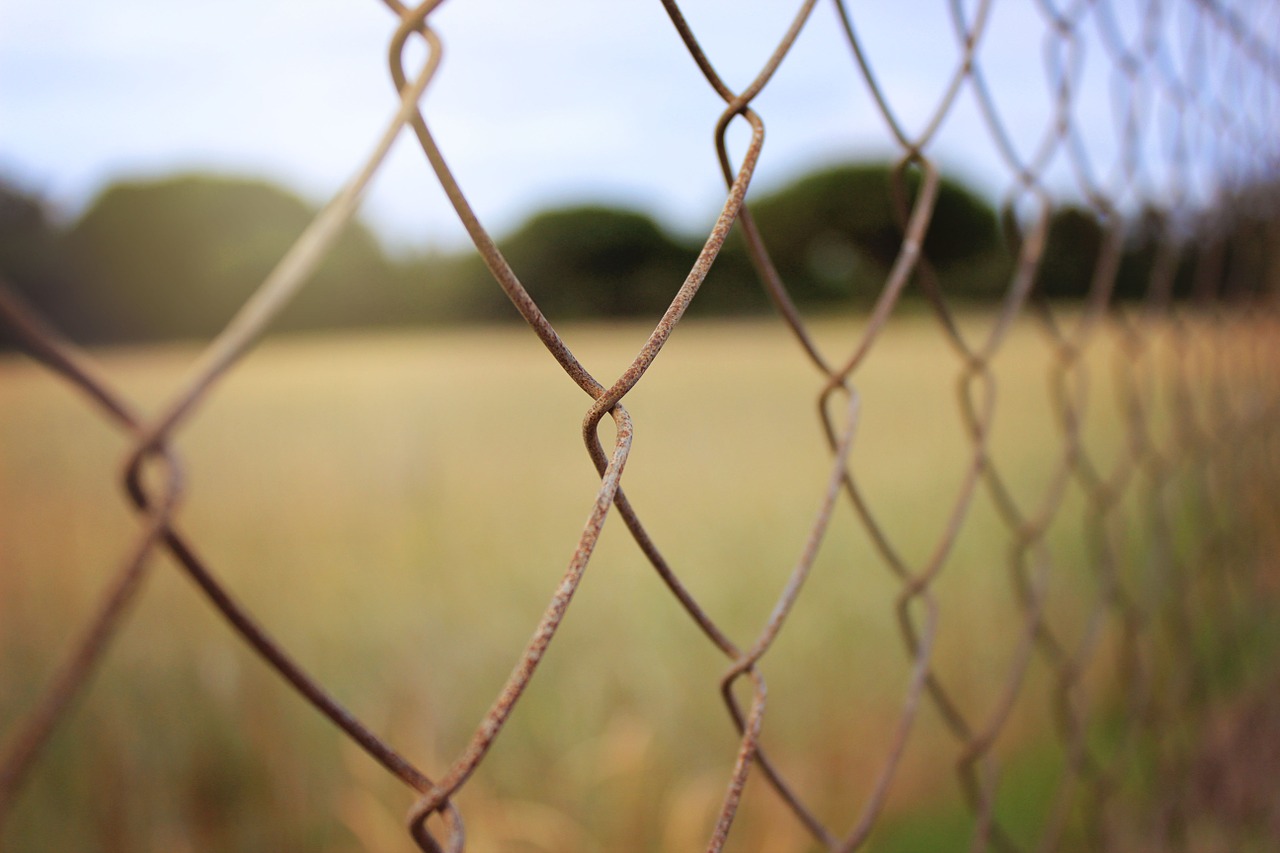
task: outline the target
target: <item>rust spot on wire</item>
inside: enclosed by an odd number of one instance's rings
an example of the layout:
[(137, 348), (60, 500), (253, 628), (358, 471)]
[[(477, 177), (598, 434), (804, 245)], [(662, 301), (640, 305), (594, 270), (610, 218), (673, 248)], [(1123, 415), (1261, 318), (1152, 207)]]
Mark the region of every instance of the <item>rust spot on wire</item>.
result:
[[(676, 0), (661, 1), (691, 61), (690, 83), (709, 86), (724, 105), (706, 116), (726, 193), (719, 215), (634, 359), (615, 377), (598, 378), (572, 352), (524, 286), (466, 199), (419, 106), (441, 60), (444, 41), (431, 22), (440, 2), (382, 1), (399, 22), (389, 42), (389, 72), (400, 103), (370, 154), (153, 415), (140, 413), (95, 364), (0, 280), (0, 322), (27, 352), (80, 392), (95, 411), (130, 439), (121, 482), (138, 529), (64, 663), (6, 737), (0, 757), (0, 827), (14, 809), (18, 791), (127, 618), (157, 551), (168, 551), (234, 633), (296, 692), (413, 793), (406, 824), (411, 841), (428, 853), (463, 851), (467, 837), (455, 797), (489, 757), (559, 630), (614, 509), (663, 586), (728, 665), (718, 687), (739, 743), (725, 761), (725, 795), (707, 827), (709, 852), (728, 846), (753, 769), (816, 844), (831, 852), (859, 850), (875, 829), (901, 771), (922, 708), (931, 708), (955, 743), (937, 766), (949, 765), (971, 814), (974, 850), (1056, 850), (1078, 836), (1092, 849), (1133, 850), (1135, 805), (1120, 784), (1144, 763), (1156, 775), (1154, 821), (1140, 836), (1158, 845), (1177, 842), (1202, 797), (1186, 780), (1204, 761), (1186, 746), (1159, 742), (1159, 726), (1203, 728), (1214, 660), (1196, 645), (1197, 619), (1226, 634), (1271, 598), (1248, 599), (1261, 557), (1221, 579), (1219, 553), (1238, 536), (1260, 538), (1221, 509), (1227, 498), (1253, 501), (1250, 518), (1271, 522), (1280, 512), (1257, 467), (1277, 459), (1280, 266), (1272, 233), (1265, 258), (1213, 231), (1193, 246), (1178, 223), (1203, 214), (1205, 184), (1220, 204), (1256, 174), (1275, 180), (1280, 67), (1274, 12), (1250, 10), (1256, 21), (1220, 1), (1148, 2), (1128, 19), (1110, 1), (1038, 5), (1047, 118), (1030, 143), (1014, 134), (985, 64), (995, 3), (944, 2), (956, 51), (942, 90), (915, 129), (903, 120), (846, 3), (834, 0), (835, 21), (850, 49), (849, 75), (867, 90), (869, 112), (850, 121), (880, 126), (895, 157), (889, 192), (900, 244), (866, 320), (850, 326), (844, 351), (824, 351), (769, 252), (770, 239), (751, 215), (752, 184), (765, 147), (765, 116), (759, 102), (813, 23), (816, 0), (803, 0), (748, 84), (737, 92), (725, 81)], [(563, 573), (509, 676), (458, 756), (432, 777), (346, 709), (237, 601), (177, 524), (184, 484), (173, 440), (301, 288), (351, 216), (397, 135), (407, 125), (494, 280), (567, 378), (588, 395), (580, 436), (600, 480)], [(745, 643), (734, 640), (690, 590), (621, 487), (638, 421), (625, 406), (692, 306), (736, 225), (756, 275), (798, 348), (819, 374), (812, 393), (831, 459), (807, 536), (762, 625)], [(889, 729), (865, 744), (877, 766), (867, 795), (838, 814), (825, 814), (765, 748), (766, 662), (793, 615), (842, 510), (871, 544), (874, 564), (849, 567), (889, 573), (901, 649), (889, 650), (904, 676), (901, 710)], [(955, 359), (955, 411), (963, 443), (962, 471), (939, 529), (918, 531), (909, 548), (890, 531), (859, 473), (858, 433), (878, 403), (864, 399), (861, 377), (913, 286)], [(996, 308), (977, 323), (957, 308), (927, 250), (943, 180), (931, 148), (966, 96), (1007, 173), (1003, 226), (1013, 262)], [(1005, 541), (989, 558), (1018, 613), (991, 637), (1007, 652), (989, 690), (979, 697), (934, 659), (947, 609), (937, 589), (981, 500), (991, 506)], [(1037, 322), (1050, 363), (1044, 391), (1052, 426), (1042, 438), (1039, 490), (1029, 496), (998, 451), (1003, 406), (999, 367), (1016, 322), (1029, 316)], [(1015, 711), (1034, 699), (1046, 702), (1043, 726), (1059, 744), (1062, 763), (1035, 839), (1002, 821), (999, 748), (1013, 741)], [(1066, 311), (1037, 291), (1061, 202), (1054, 167), (1069, 173), (1073, 195), (1101, 225), (1082, 304)], [(1150, 216), (1156, 239), (1145, 301), (1121, 305), (1115, 292), (1126, 249), (1126, 211), (1157, 196), (1163, 208)], [(1117, 146), (1113, 163), (1099, 162), (1082, 133), (1081, 99), (1088, 61), (1106, 63)], [(1110, 370), (1123, 449), (1106, 459), (1087, 438), (1098, 407), (1098, 356), (1110, 336), (1116, 344)], [(1064, 560), (1050, 539), (1068, 521), (1082, 529), (1080, 564)], [(1065, 583), (1083, 599), (1078, 622), (1064, 628), (1051, 606)], [(1217, 77), (1248, 82), (1258, 109), (1240, 109)], [(1117, 661), (1114, 683), (1101, 695), (1090, 674), (1108, 655)], [(1121, 707), (1113, 744), (1097, 743), (1095, 722)], [(1188, 265), (1194, 270), (1194, 311), (1173, 298)], [(1149, 121), (1152, 100), (1164, 105), (1167, 136), (1153, 139)], [(726, 140), (735, 123), (751, 133), (736, 163)], [(412, 41), (426, 45), (426, 59), (413, 74), (404, 65)], [(1182, 526), (1188, 514), (1202, 520), (1204, 534), (1189, 546)], [(1147, 162), (1157, 142), (1168, 147), (1163, 173)], [(1042, 696), (1029, 687), (1036, 666), (1048, 674)], [(1145, 537), (1142, 566), (1133, 566), (1133, 536)], [(600, 422), (613, 420), (612, 450), (600, 438)], [(1186, 38), (1170, 33), (1173, 16), (1186, 17)]]

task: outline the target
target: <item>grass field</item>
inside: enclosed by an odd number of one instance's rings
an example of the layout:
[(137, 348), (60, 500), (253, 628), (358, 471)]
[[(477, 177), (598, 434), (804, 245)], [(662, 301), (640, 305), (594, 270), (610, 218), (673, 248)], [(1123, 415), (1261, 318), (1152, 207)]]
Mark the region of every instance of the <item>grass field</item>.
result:
[[(460, 752), (521, 650), (570, 558), (599, 482), (578, 434), (589, 401), (521, 328), (269, 341), (231, 374), (177, 440), (189, 477), (179, 522), (234, 593), (325, 686), (428, 773), (439, 773)], [(413, 797), (300, 701), (242, 645), (167, 558), (159, 558), (138, 607), (25, 789), (3, 842), (12, 851), (409, 850), (402, 817)], [(613, 516), (566, 622), (505, 733), (459, 797), (472, 851), (696, 850), (706, 844), (738, 743), (716, 687), (726, 663), (665, 589)], [(801, 550), (831, 467), (815, 406), (823, 380), (776, 323), (683, 325), (627, 402), (637, 433), (622, 483), (664, 554), (711, 616), (742, 646), (758, 633)], [(137, 529), (117, 481), (127, 442), (70, 390), (30, 362), (8, 357), (0, 368), (0, 732), (8, 731), (62, 658)], [(770, 690), (764, 742), (823, 818), (841, 831), (856, 819), (900, 713), (910, 667), (893, 615), (899, 587), (844, 498), (811, 578), (763, 669)], [(851, 466), (886, 534), (913, 567), (933, 552), (971, 456), (956, 402), (962, 362), (923, 315), (892, 326), (856, 377), (863, 405)], [(1020, 613), (1007, 577), (1012, 536), (981, 489), (935, 588), (942, 609), (936, 664), (974, 718), (986, 713), (1011, 665)], [(1029, 513), (1039, 504), (1064, 447), (1051, 400), (1052, 346), (1031, 322), (1016, 327), (995, 365), (998, 398), (991, 459)], [(926, 703), (870, 849), (967, 849), (968, 822), (952, 769), (959, 749)], [(996, 749), (1006, 773), (1000, 814), (1032, 839), (1062, 759), (1051, 734), (1046, 669), (1038, 659)], [(1051, 527), (1050, 623), (1068, 641), (1079, 639), (1096, 586), (1084, 566), (1085, 493), (1073, 483)], [(1103, 470), (1124, 452), (1111, 374), (1118, 357), (1109, 331), (1090, 353), (1085, 448)], [(177, 383), (194, 350), (175, 348), (100, 353), (104, 369), (151, 411)], [(754, 776), (730, 840), (732, 850), (807, 850), (806, 833)], [(600, 380), (612, 379), (642, 344), (643, 327), (570, 327), (564, 337)], [(818, 336), (838, 360), (856, 343), (858, 321), (823, 323)], [(976, 316), (964, 328), (976, 336), (988, 320)]]

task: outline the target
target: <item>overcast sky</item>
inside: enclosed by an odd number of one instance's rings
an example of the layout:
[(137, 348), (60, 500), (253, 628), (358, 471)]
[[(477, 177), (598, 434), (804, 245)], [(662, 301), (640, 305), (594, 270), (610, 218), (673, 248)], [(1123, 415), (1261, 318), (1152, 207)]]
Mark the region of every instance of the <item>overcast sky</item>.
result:
[[(49, 198), (64, 215), (74, 215), (109, 181), (196, 169), (269, 177), (320, 203), (363, 161), (396, 106), (385, 58), (396, 19), (377, 0), (227, 0), (200, 4), (131, 0), (107, 3), (0, 0), (0, 174)], [(641, 206), (680, 230), (708, 225), (724, 198), (712, 138), (721, 103), (698, 73), (658, 0), (448, 0), (432, 19), (445, 42), (444, 64), (422, 103), (429, 123), (482, 221), (499, 234), (539, 207), (559, 202), (608, 200)], [(755, 187), (768, 189), (822, 162), (894, 153), (891, 136), (871, 101), (829, 2), (821, 2), (793, 52), (756, 105), (766, 124), (765, 148)], [(850, 5), (873, 67), (908, 130), (919, 130), (937, 102), (960, 53), (944, 0), (853, 1)], [(1047, 23), (1030, 0), (996, 0), (978, 55), (1012, 133), (1027, 157), (1052, 117), (1043, 46)], [(456, 246), (465, 239), (415, 142), (405, 133), (367, 199), (363, 217), (391, 244)], [(723, 76), (737, 88), (753, 77), (794, 13), (795, 4), (778, 0), (690, 0), (685, 13)], [(1011, 180), (966, 91), (928, 152), (951, 172), (994, 199)], [(1083, 41), (1085, 64), (1074, 112), (1097, 172), (1105, 176), (1117, 159), (1113, 71), (1090, 25)], [(1168, 149), (1157, 104), (1149, 116), (1152, 180), (1161, 181), (1161, 148)], [(1137, 34), (1135, 2), (1116, 2), (1120, 24)], [(1171, 13), (1167, 29), (1175, 42), (1195, 21)], [(1074, 184), (1065, 158), (1059, 157), (1051, 179), (1063, 188)]]

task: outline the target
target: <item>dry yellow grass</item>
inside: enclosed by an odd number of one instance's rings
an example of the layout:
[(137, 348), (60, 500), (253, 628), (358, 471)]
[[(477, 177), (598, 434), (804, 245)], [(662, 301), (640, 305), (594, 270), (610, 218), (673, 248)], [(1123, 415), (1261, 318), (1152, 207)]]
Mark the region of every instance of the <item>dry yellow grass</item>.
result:
[[(505, 329), (268, 342), (232, 373), (177, 441), (189, 475), (179, 521), (235, 594), (322, 683), (429, 773), (439, 773), (461, 749), (522, 648), (572, 552), (598, 482), (578, 434), (588, 401), (524, 330)], [(167, 560), (161, 558), (136, 611), (25, 791), (9, 831), (12, 850), (407, 850), (400, 817), (412, 798), (265, 671)], [(731, 767), (737, 740), (716, 691), (725, 660), (700, 636), (612, 517), (563, 629), (503, 737), (459, 798), (475, 850), (697, 850), (708, 834)], [(637, 429), (623, 484), (666, 556), (710, 614), (742, 645), (760, 630), (801, 549), (831, 466), (815, 409), (822, 380), (776, 323), (683, 325), (627, 403)], [(49, 374), (20, 359), (0, 360), (0, 732), (9, 728), (62, 657), (137, 528), (115, 483), (126, 442)], [(857, 816), (898, 716), (910, 668), (892, 612), (898, 588), (844, 499), (810, 581), (763, 670), (771, 688), (765, 742), (826, 820), (841, 829)], [(962, 364), (930, 319), (910, 316), (888, 330), (856, 378), (864, 407), (851, 465), (886, 533), (914, 566), (933, 550), (969, 460), (956, 397)], [(982, 492), (935, 588), (943, 608), (936, 662), (974, 716), (985, 712), (1010, 665), (1019, 613), (1007, 580), (1009, 533)], [(999, 394), (992, 457), (1026, 508), (1035, 507), (1062, 445), (1047, 382), (1052, 347), (1031, 323), (1017, 326), (995, 366)], [(893, 788), (884, 824), (918, 809), (956, 811), (955, 744), (926, 709)], [(1082, 631), (1081, 494), (1072, 488), (1050, 537), (1060, 562), (1051, 617), (1066, 637)], [(143, 407), (161, 402), (193, 353), (180, 348), (101, 354), (104, 367)], [(804, 832), (755, 778), (733, 837), (736, 850), (804, 850)], [(615, 375), (639, 347), (647, 331), (629, 326), (569, 328), (566, 340), (602, 381)], [(1091, 356), (1092, 404), (1084, 427), (1090, 453), (1105, 463), (1117, 454), (1117, 417), (1107, 377), (1115, 352), (1105, 341)], [(1043, 672), (1035, 668), (999, 752), (1006, 754), (1049, 731)], [(837, 359), (854, 346), (860, 324), (825, 321), (818, 334)], [(976, 336), (989, 320), (973, 316), (964, 328)]]

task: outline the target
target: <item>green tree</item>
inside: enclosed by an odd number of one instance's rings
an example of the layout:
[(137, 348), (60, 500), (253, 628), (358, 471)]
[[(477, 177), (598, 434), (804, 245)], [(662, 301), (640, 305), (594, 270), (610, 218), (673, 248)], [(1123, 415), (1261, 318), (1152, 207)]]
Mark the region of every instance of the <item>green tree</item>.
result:
[(1035, 286), (1037, 294), (1049, 299), (1084, 299), (1090, 291), (1104, 241), (1104, 231), (1097, 217), (1087, 209), (1069, 206), (1055, 210), (1050, 219), (1046, 242), (1037, 271)]
[[(540, 308), (553, 319), (647, 316), (659, 315), (671, 301), (692, 266), (694, 254), (667, 235), (650, 216), (634, 211), (595, 205), (585, 205), (552, 210), (537, 214), (499, 244), (501, 251)], [(486, 312), (493, 316), (512, 316), (496, 284), (476, 282), (476, 289), (488, 292)], [(487, 280), (488, 274), (476, 261), (472, 266), (471, 278)]]
[[(880, 293), (885, 276), (900, 251), (904, 237), (900, 213), (908, 214), (919, 193), (920, 175), (916, 170), (906, 170), (895, 185), (894, 169), (884, 164), (852, 164), (833, 167), (808, 175), (781, 190), (749, 204), (775, 265), (797, 303), (866, 302)], [(1010, 264), (1001, 243), (997, 218), (991, 206), (958, 182), (943, 178), (924, 242), (924, 257), (939, 276), (944, 291), (958, 295), (987, 297), (1004, 289)]]
[[(41, 198), (4, 180), (0, 180), (0, 276), (48, 320), (68, 334), (81, 336), (92, 323), (91, 313), (77, 303), (75, 282), (62, 256), (60, 243), (61, 232)], [(11, 346), (15, 339), (8, 329), (0, 327), (0, 346)]]
[[(67, 235), (67, 252), (86, 288), (81, 295), (94, 311), (99, 339), (147, 339), (209, 336), (220, 330), (271, 270), (315, 215), (315, 209), (279, 188), (257, 181), (201, 176), (181, 176), (158, 181), (115, 184), (100, 195)], [(305, 289), (274, 325), (278, 329), (312, 328), (386, 321), (395, 302), (389, 266), (377, 242), (365, 228), (355, 223), (343, 232)]]

